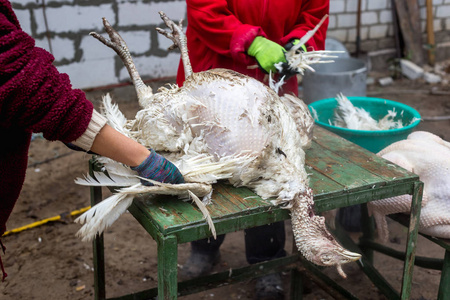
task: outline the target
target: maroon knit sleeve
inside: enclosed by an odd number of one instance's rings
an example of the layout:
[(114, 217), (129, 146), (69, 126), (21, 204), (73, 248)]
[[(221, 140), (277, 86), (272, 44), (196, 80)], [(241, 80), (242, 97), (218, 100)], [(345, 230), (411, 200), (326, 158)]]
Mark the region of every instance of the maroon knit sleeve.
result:
[(66, 74), (60, 73), (52, 64), (54, 59), (52, 55), (43, 49), (36, 47), (33, 38), (22, 31), (8, 2), (0, 0), (0, 128), (19, 128), (25, 131), (34, 132), (42, 132), (45, 138), (49, 140), (60, 140), (64, 142), (69, 142), (75, 140), (84, 133), (90, 121), (93, 109), (92, 103), (86, 99), (85, 94), (80, 90), (72, 89), (69, 78)]

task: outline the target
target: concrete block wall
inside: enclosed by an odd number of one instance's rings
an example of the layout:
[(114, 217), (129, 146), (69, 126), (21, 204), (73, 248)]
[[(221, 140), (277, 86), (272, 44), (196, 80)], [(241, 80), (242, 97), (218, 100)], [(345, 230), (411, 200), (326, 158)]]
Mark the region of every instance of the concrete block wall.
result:
[[(55, 56), (55, 64), (60, 71), (69, 74), (75, 88), (88, 88), (109, 85), (129, 80), (128, 74), (122, 63), (113, 50), (105, 46), (90, 36), (88, 32), (95, 31), (104, 34), (101, 18), (106, 17), (125, 39), (131, 51), (138, 70), (144, 79), (172, 76), (176, 74), (179, 61), (179, 51), (169, 52), (166, 50), (172, 42), (156, 32), (156, 27), (165, 27), (158, 15), (159, 10), (165, 11), (172, 20), (185, 19), (186, 10), (185, 1), (181, 0), (11, 0), (13, 7), (23, 29), (35, 38), (37, 46), (47, 49)], [(392, 22), (391, 0), (361, 0), (361, 51), (366, 52), (371, 59), (380, 57), (384, 60), (389, 56), (393, 56), (395, 45)], [(354, 52), (356, 43), (356, 21), (358, 0), (330, 0), (330, 23), (328, 36), (337, 39), (345, 45), (350, 53)], [(450, 0), (433, 0), (435, 33), (438, 46), (437, 60), (450, 58), (450, 51), (443, 51), (450, 48)], [(418, 0), (421, 8), (422, 29), (425, 34), (426, 15), (425, 0)]]
[[(386, 60), (395, 55), (395, 45), (394, 30), (392, 14), (392, 0), (361, 0), (360, 37), (360, 51), (368, 56), (370, 60), (378, 60), (378, 62), (371, 64), (373, 68), (377, 66), (382, 68), (386, 66)], [(350, 53), (354, 53), (356, 49), (357, 31), (357, 16), (358, 0), (330, 0), (330, 23), (327, 36), (338, 40), (344, 44)], [(450, 0), (433, 0), (433, 22), (436, 46), (436, 61), (450, 59)], [(427, 41), (426, 30), (426, 0), (417, 0), (420, 8), (420, 20), (421, 24), (423, 45), (426, 46)]]
[(55, 64), (60, 72), (68, 73), (75, 88), (88, 88), (109, 85), (129, 80), (129, 76), (123, 64), (114, 51), (89, 35), (90, 32), (95, 31), (107, 37), (103, 28), (102, 17), (106, 18), (121, 35), (127, 43), (139, 72), (144, 79), (175, 76), (180, 58), (179, 51), (166, 51), (172, 42), (156, 32), (156, 27), (166, 28), (157, 12), (164, 11), (174, 20), (179, 20), (185, 17), (186, 12), (185, 1), (179, 0), (154, 1), (144, 0), (134, 1), (128, 0), (21, 0), (12, 2), (14, 10), (24, 31), (28, 33), (36, 39), (36, 45), (50, 51), (55, 57)]

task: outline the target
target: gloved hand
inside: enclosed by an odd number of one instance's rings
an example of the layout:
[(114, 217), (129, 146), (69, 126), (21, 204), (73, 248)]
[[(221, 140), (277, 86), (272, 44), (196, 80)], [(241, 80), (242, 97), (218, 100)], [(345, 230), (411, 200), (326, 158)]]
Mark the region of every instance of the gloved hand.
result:
[[(288, 43), (284, 47), (286, 51), (289, 51), (293, 46), (297, 45), (300, 41), (299, 39), (294, 39), (292, 40)], [(306, 46), (303, 44), (300, 48), (299, 50), (303, 52), (307, 52)]]
[[(286, 62), (281, 65), (282, 70), (280, 72), (280, 76), (285, 78), (284, 79), (285, 81), (298, 73), (293, 69), (291, 69), (290, 65)], [(299, 43), (301, 41), (298, 39), (294, 39), (287, 43), (284, 47), (286, 51), (289, 51), (293, 47)], [(303, 52), (307, 52), (305, 45), (302, 45), (297, 51), (296, 49), (296, 53)]]
[(270, 71), (277, 72), (277, 70), (274, 65), (275, 64), (281, 62), (286, 63), (286, 59), (284, 54), (286, 51), (282, 46), (263, 37), (257, 36), (253, 41), (249, 48), (248, 47), (247, 53), (255, 58), (262, 70), (269, 74)]
[[(140, 165), (135, 167), (131, 167), (132, 170), (137, 171), (140, 177), (142, 177), (165, 183), (171, 183), (175, 184), (184, 183), (184, 179), (182, 175), (176, 166), (172, 163), (151, 149), (151, 153)], [(154, 184), (144, 180), (141, 180), (142, 185), (151, 186)]]

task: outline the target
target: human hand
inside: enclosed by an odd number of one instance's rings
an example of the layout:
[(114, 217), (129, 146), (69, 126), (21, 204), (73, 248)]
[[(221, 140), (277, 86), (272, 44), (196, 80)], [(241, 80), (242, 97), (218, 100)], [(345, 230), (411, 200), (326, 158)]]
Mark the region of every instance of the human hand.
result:
[[(170, 183), (175, 184), (184, 183), (184, 179), (182, 175), (176, 166), (172, 163), (151, 149), (150, 154), (139, 166), (135, 167), (131, 167), (132, 170), (137, 171), (140, 177), (146, 178), (165, 183)], [(141, 179), (141, 182), (143, 185), (152, 186), (153, 184), (147, 181)]]
[[(299, 43), (301, 41), (298, 39), (294, 39), (292, 40), (288, 43), (284, 46), (285, 50), (289, 51), (293, 47)], [(305, 44), (301, 45), (299, 50), (302, 52), (307, 52), (306, 46), (304, 45)]]
[(255, 58), (263, 71), (267, 73), (271, 72), (278, 72), (274, 65), (275, 64), (281, 62), (286, 63), (286, 59), (284, 54), (286, 51), (282, 46), (263, 37), (257, 36), (252, 43), (248, 49), (247, 53)]
[[(284, 77), (284, 80), (287, 80), (298, 73), (294, 68), (293, 70), (287, 61), (286, 63), (282, 63), (280, 67), (279, 65), (278, 68), (282, 68), (279, 71), (281, 77)], [(298, 39), (294, 39), (287, 43), (284, 47), (286, 51), (290, 50), (300, 42), (300, 40)], [(295, 54), (299, 54), (303, 52), (307, 52), (305, 45), (304, 44), (299, 47), (299, 48), (295, 50)]]

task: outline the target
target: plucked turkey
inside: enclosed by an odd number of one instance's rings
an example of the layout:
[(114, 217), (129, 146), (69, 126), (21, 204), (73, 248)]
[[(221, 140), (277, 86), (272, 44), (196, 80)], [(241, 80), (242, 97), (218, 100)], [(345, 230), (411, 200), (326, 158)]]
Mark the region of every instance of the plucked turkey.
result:
[[(418, 131), (412, 133), (404, 140), (395, 143), (387, 147), (378, 153), (378, 155), (418, 175), (420, 180), (424, 182), (424, 187), (420, 217), (419, 232), (433, 236), (443, 238), (450, 239), (450, 143), (431, 133), (422, 131)], [(388, 236), (388, 230), (385, 215), (397, 213), (410, 213), (411, 195), (404, 195), (376, 201), (368, 203), (369, 210), (374, 216), (377, 223), (378, 233), (382, 240), (387, 240)]]

